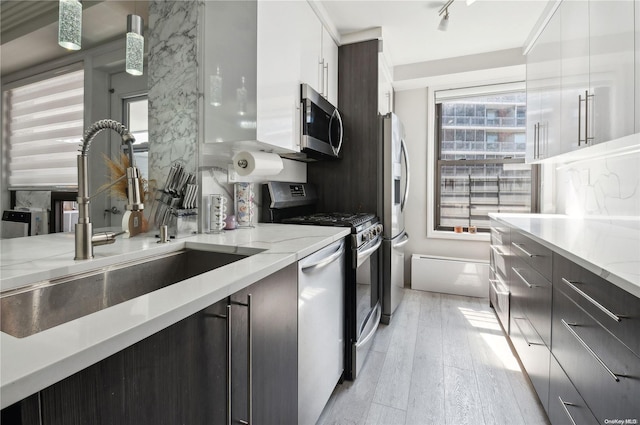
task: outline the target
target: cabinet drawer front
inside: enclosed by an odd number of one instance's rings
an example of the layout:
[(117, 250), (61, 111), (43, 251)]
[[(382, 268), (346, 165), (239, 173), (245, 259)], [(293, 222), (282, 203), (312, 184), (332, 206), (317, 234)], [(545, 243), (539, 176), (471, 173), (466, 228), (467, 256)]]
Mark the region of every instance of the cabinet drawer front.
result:
[(491, 235), (491, 244), (501, 246), (509, 246), (510, 242), (509, 228), (505, 226), (501, 226), (496, 222), (492, 220)]
[(520, 360), (528, 375), (545, 410), (548, 410), (549, 366), (550, 352), (527, 318), (524, 317), (512, 316), (511, 325), (511, 340)]
[(556, 265), (554, 275), (554, 284), (566, 295), (582, 308), (637, 355), (640, 356), (640, 299), (630, 294), (591, 272), (575, 264), (556, 253), (553, 260)]
[(627, 418), (636, 418), (638, 414), (637, 402), (640, 398), (640, 359), (624, 345), (559, 290), (554, 289), (553, 304), (552, 352), (580, 394), (596, 417), (603, 423), (604, 419)]
[(526, 263), (530, 265), (543, 276), (547, 279), (551, 281), (552, 277), (552, 251), (535, 241), (519, 232), (512, 232), (511, 237), (511, 250), (515, 256), (522, 258)]
[(510, 257), (508, 251), (504, 247), (495, 245), (490, 245), (490, 264), (493, 270), (501, 275), (502, 279), (506, 281), (508, 276), (508, 265)]
[(551, 424), (556, 425), (570, 424), (572, 423), (586, 425), (597, 425), (598, 421), (593, 415), (582, 398), (564, 372), (554, 357), (550, 356), (550, 363), (549, 405), (548, 414)]
[(516, 302), (520, 305), (522, 312), (529, 320), (546, 345), (550, 347), (551, 341), (551, 331), (552, 287), (550, 282), (519, 258), (514, 258), (512, 262), (512, 270), (511, 288), (518, 300)]

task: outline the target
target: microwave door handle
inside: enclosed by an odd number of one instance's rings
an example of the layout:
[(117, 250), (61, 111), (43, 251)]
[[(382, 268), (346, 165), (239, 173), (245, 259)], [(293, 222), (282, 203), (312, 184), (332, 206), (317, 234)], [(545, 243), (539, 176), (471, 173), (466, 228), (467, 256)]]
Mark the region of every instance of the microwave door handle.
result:
[[(329, 139), (330, 145), (336, 157), (339, 153), (340, 152), (343, 140), (343, 124), (341, 116), (337, 108), (335, 108), (329, 123)], [(339, 130), (340, 130), (339, 134), (340, 136), (339, 143), (337, 148), (334, 147), (331, 138), (331, 127), (334, 117), (337, 117), (339, 125)]]
[(405, 160), (405, 189), (403, 197), (401, 203), (401, 211), (404, 211), (404, 209), (409, 192), (410, 180), (410, 166), (407, 152), (407, 148), (404, 139), (401, 139), (401, 151)]

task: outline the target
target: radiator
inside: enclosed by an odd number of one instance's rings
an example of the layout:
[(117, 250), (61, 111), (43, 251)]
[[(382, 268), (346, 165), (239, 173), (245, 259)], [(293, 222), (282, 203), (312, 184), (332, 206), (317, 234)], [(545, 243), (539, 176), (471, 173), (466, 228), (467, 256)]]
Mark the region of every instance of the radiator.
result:
[(412, 289), (443, 293), (476, 297), (487, 298), (489, 293), (489, 261), (483, 261), (413, 254), (411, 258), (411, 285)]

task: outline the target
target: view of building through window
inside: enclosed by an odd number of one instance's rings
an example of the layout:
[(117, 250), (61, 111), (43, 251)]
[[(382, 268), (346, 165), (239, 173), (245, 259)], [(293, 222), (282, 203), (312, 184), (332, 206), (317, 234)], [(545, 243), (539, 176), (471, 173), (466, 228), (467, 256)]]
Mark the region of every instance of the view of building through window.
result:
[(488, 212), (531, 212), (532, 167), (524, 163), (526, 144), (525, 126), (526, 122), (526, 96), (524, 91), (453, 99), (436, 103), (437, 142), (436, 203), (436, 230), (452, 230), (456, 226), (476, 226), (480, 231), (490, 229)]

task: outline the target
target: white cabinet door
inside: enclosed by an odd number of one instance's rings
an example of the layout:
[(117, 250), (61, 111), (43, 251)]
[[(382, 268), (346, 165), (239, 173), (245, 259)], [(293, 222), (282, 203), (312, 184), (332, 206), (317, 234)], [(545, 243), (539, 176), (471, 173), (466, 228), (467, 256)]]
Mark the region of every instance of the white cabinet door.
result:
[(585, 109), (587, 105), (585, 100), (589, 92), (589, 3), (581, 1), (569, 1), (561, 3), (560, 10), (562, 18), (562, 97), (561, 112), (562, 134), (561, 142), (551, 153), (555, 155), (571, 151), (587, 145), (585, 139)]
[(382, 53), (379, 53), (378, 62), (378, 109), (380, 114), (383, 115), (393, 111), (393, 90), (390, 73)]
[(635, 79), (634, 83), (635, 89), (635, 133), (640, 132), (640, 4), (639, 6), (636, 1), (635, 14), (635, 27), (634, 31), (635, 37), (635, 73), (634, 77)]
[(557, 10), (527, 56), (527, 147), (526, 158), (528, 162), (545, 158), (553, 154), (556, 146), (559, 142), (561, 126), (558, 114), (561, 102), (560, 84), (561, 80), (561, 48), (560, 15)]
[(589, 60), (590, 90), (593, 95), (589, 120), (591, 143), (596, 144), (633, 134), (634, 130), (634, 31), (634, 4), (638, 7), (640, 3), (625, 0), (617, 1), (594, 0), (589, 2)]
[(300, 87), (301, 81), (317, 86), (318, 67), (320, 52), (320, 23), (307, 2), (287, 1), (266, 1), (258, 2), (257, 73), (257, 136), (259, 141), (278, 147), (299, 152), (299, 127)]
[(205, 143), (231, 143), (248, 140), (255, 140), (256, 136), (255, 124), (256, 118), (256, 3), (247, 1), (239, 2), (208, 2), (204, 3), (203, 50), (204, 48), (202, 70), (204, 74), (203, 125)]
[(323, 68), (322, 81), (323, 85), (322, 92), (329, 102), (338, 107), (338, 47), (327, 30), (321, 24), (322, 36), (322, 54)]

